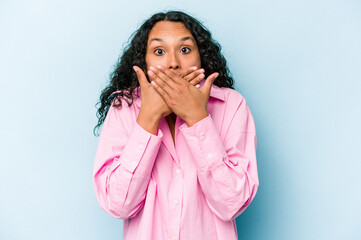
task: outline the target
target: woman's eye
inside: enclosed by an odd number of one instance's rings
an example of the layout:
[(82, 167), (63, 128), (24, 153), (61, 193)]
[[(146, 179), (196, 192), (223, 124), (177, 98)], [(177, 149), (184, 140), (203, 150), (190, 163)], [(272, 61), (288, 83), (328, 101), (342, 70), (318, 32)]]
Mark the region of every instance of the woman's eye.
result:
[(164, 51), (165, 50), (159, 49), (157, 49), (154, 51), (156, 55), (162, 55)]
[(181, 49), (181, 52), (184, 53), (189, 53), (190, 52), (190, 48), (186, 47), (185, 47)]

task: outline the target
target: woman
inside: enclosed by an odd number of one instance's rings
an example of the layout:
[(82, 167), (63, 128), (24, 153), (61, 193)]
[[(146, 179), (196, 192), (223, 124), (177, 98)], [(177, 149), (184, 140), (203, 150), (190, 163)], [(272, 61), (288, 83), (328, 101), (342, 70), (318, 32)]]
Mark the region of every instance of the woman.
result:
[(111, 83), (104, 89), (100, 98), (102, 104), (98, 110), (99, 121), (96, 129), (103, 124), (98, 145), (93, 171), (95, 192), (101, 208), (114, 217), (124, 219), (123, 239), (208, 239), (237, 239), (237, 232), (234, 219), (245, 210), (255, 196), (259, 184), (256, 160), (256, 134), (253, 118), (244, 98), (232, 88), (233, 81), (229, 74), (218, 44), (211, 38), (211, 34), (194, 18), (182, 12), (171, 11), (164, 13), (157, 13), (143, 23), (121, 58), (112, 76)]

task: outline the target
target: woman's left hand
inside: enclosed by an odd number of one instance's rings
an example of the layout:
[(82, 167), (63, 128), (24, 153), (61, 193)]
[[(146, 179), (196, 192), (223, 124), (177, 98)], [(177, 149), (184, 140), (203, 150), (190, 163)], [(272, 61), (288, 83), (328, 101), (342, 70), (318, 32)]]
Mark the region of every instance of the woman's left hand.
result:
[(148, 75), (154, 88), (164, 100), (168, 106), (174, 113), (185, 121), (189, 127), (193, 126), (194, 124), (208, 116), (207, 109), (207, 105), (212, 84), (219, 74), (217, 72), (210, 75), (206, 80), (202, 88), (200, 90), (184, 79), (172, 69), (168, 69), (162, 66), (150, 67), (151, 74)]

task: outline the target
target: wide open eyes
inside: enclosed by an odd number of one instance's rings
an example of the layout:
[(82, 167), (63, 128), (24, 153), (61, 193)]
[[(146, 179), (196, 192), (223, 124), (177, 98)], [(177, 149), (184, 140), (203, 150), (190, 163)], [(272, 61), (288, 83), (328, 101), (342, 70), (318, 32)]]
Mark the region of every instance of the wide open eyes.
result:
[(154, 52), (155, 54), (160, 56), (161, 55), (165, 52), (164, 51), (163, 49), (156, 49)]
[(191, 51), (190, 48), (186, 47), (183, 47), (181, 50), (182, 53), (186, 54), (190, 52)]
[[(155, 49), (154, 52), (155, 54), (159, 56), (163, 55), (165, 51), (163, 49), (157, 48), (159, 49)], [(180, 51), (182, 54), (186, 54), (190, 52), (191, 50), (191, 49), (187, 47), (183, 47), (183, 49), (182, 47)]]

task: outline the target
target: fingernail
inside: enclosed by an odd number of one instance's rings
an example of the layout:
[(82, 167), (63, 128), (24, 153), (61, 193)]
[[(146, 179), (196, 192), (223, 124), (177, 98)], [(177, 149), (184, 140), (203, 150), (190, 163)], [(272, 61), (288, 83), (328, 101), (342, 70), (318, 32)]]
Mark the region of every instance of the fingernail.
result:
[(154, 70), (152, 71), (156, 70), (154, 67), (150, 66), (149, 69)]
[(148, 75), (152, 77), (154, 76), (154, 73), (150, 70), (148, 70)]
[(136, 72), (139, 70), (134, 66), (133, 65), (133, 70)]
[(197, 88), (200, 88), (200, 84), (198, 84), (194, 86)]
[(161, 69), (164, 68), (160, 65), (157, 65), (158, 70), (159, 69)]
[(196, 66), (192, 66), (191, 68), (190, 66), (190, 70), (194, 70), (193, 71), (197, 69), (197, 67)]
[(198, 73), (204, 73), (205, 70), (204, 69), (200, 69), (199, 68)]

